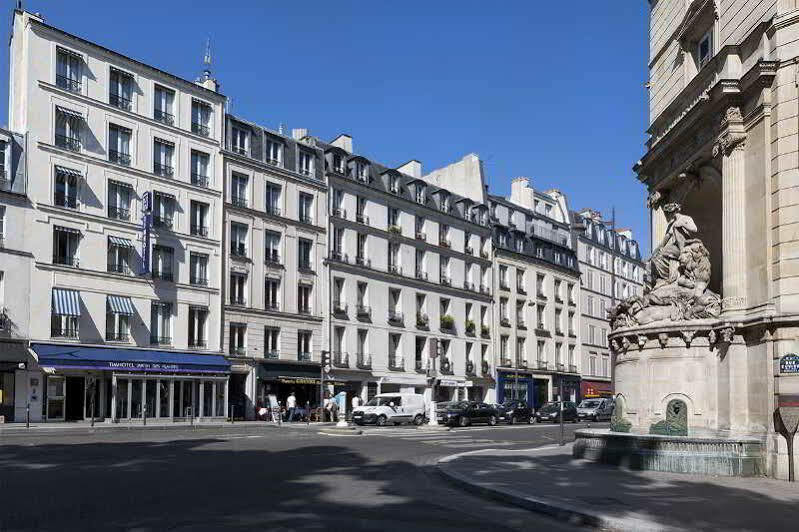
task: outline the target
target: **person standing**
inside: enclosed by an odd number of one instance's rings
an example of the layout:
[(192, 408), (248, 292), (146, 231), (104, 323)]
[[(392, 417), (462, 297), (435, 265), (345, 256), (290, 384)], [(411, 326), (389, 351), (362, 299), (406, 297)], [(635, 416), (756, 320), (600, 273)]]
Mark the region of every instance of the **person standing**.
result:
[(288, 421), (293, 421), (296, 409), (296, 398), (293, 390), (288, 397), (286, 404), (288, 411)]
[(354, 395), (351, 400), (351, 414), (355, 412), (355, 411), (360, 405), (360, 399), (358, 395)]

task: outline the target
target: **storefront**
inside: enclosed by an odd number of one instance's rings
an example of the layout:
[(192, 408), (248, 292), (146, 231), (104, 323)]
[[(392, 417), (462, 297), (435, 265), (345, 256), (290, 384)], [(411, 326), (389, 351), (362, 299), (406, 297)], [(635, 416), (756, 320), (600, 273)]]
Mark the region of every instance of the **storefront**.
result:
[(497, 403), (501, 404), (507, 401), (514, 400), (522, 400), (529, 403), (534, 403), (534, 381), (531, 372), (517, 371), (503, 371), (499, 370), (497, 373)]
[(44, 388), (43, 415), (47, 421), (74, 421), (92, 418), (117, 422), (138, 422), (148, 419), (178, 421), (192, 419), (218, 419), (227, 417), (229, 363), (223, 356), (217, 355), (138, 349), (126, 349), (72, 345), (34, 343), (30, 345), (45, 382)]
[(610, 398), (614, 396), (612, 385), (612, 383), (608, 381), (582, 380), (581, 383), (581, 399), (594, 398)]
[(580, 384), (581, 380), (579, 376), (568, 374), (554, 374), (553, 379), (552, 388), (553, 400), (557, 400), (561, 398), (561, 387), (562, 385), (563, 400), (579, 403), (581, 399), (581, 388)]
[(441, 402), (467, 400), (469, 399), (469, 391), (473, 386), (473, 381), (452, 377), (450, 378), (440, 378), (437, 380), (435, 394), (435, 402)]
[(0, 341), (0, 422), (9, 423), (16, 421), (25, 421), (26, 395), (25, 377), (27, 364), (30, 357), (27, 350), (26, 342), (10, 341)]
[(294, 392), (297, 407), (313, 409), (319, 407), (320, 397), (320, 381), (321, 377), (319, 364), (296, 364), (284, 362), (261, 362), (257, 367), (256, 411), (269, 406), (268, 402), (269, 396), (274, 395), (282, 406), (286, 406), (286, 401), (290, 394)]

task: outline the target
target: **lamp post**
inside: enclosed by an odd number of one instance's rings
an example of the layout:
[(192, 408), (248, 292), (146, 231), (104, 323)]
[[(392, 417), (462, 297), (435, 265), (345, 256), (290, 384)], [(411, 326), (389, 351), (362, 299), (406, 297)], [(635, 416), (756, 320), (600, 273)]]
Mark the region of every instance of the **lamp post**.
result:
[(428, 358), (427, 377), (428, 383), (430, 387), (430, 396), (428, 420), (428, 426), (438, 426), (436, 407), (435, 396), (436, 366), (435, 367), (436, 360), (440, 354), (440, 343), (436, 340), (436, 349), (434, 354)]

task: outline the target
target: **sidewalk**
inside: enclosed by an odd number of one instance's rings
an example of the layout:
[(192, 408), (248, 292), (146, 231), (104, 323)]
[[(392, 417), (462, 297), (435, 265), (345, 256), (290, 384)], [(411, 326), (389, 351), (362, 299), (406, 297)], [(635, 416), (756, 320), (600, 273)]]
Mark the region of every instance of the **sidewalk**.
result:
[(438, 467), (445, 477), (467, 489), (489, 497), (576, 523), (614, 530), (657, 531), (688, 530), (795, 530), (799, 519), (799, 484), (760, 478), (709, 477), (647, 471), (631, 471), (571, 458), (571, 445), (522, 450), (488, 450), (463, 453), (440, 459)]
[[(277, 423), (261, 421), (237, 421), (233, 423), (226, 421), (220, 421), (192, 423), (186, 422), (161, 422), (153, 420), (144, 425), (140, 423), (118, 423), (96, 422), (93, 428), (89, 422), (70, 422), (32, 423), (28, 429), (24, 423), (0, 424), (0, 436), (48, 436), (93, 434), (99, 432), (108, 433), (133, 430), (137, 431), (160, 430), (201, 430), (216, 429), (245, 430), (268, 430), (281, 428)], [(313, 429), (329, 426), (335, 426), (335, 423), (312, 423), (308, 425), (302, 422), (282, 423), (283, 428), (302, 429), (308, 428)]]

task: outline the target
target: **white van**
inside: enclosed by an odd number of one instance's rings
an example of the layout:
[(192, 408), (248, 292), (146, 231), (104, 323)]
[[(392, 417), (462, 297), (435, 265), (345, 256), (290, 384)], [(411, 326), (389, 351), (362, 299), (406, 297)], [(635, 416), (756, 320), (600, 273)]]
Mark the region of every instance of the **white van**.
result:
[(381, 426), (388, 424), (414, 423), (416, 426), (424, 423), (426, 411), (426, 404), (423, 395), (411, 393), (382, 393), (375, 396), (364, 405), (355, 409), (352, 418), (354, 423), (358, 425), (369, 424), (374, 424)]

